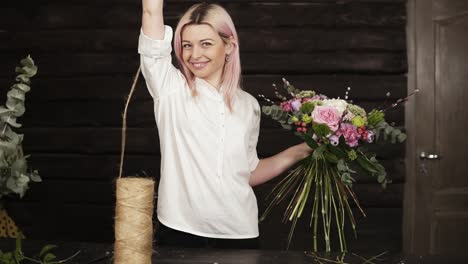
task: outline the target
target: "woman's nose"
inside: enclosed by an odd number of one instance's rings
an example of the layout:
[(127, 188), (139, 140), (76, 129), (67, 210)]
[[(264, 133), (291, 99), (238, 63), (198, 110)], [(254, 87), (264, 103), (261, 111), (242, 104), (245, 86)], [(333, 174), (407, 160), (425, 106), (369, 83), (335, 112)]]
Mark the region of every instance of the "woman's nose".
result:
[(193, 47), (192, 52), (192, 58), (195, 59), (199, 58), (200, 57), (202, 53), (200, 49), (196, 47)]

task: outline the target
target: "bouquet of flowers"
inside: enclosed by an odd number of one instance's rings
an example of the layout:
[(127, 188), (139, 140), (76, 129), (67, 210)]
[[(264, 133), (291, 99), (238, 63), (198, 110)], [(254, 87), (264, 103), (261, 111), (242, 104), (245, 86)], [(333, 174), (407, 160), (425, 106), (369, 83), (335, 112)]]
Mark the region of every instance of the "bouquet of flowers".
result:
[(283, 218), (283, 222), (293, 221), (288, 239), (288, 249), (298, 219), (302, 216), (306, 203), (312, 203), (310, 226), (313, 230), (313, 239), (314, 251), (317, 251), (317, 231), (320, 220), (323, 227), (325, 250), (330, 253), (330, 233), (332, 225), (336, 225), (341, 252), (347, 251), (344, 228), (346, 215), (356, 236), (356, 224), (350, 204), (348, 200), (352, 200), (363, 215), (365, 215), (352, 189), (354, 166), (358, 166), (375, 177), (384, 188), (390, 182), (387, 177), (385, 169), (373, 155), (365, 151), (364, 145), (375, 143), (378, 139), (389, 140), (393, 143), (402, 142), (406, 139), (406, 135), (399, 129), (392, 126), (385, 121), (385, 111), (407, 100), (409, 96), (398, 100), (386, 109), (374, 109), (368, 113), (361, 107), (347, 100), (350, 87), (346, 92), (345, 99), (334, 99), (310, 90), (298, 90), (283, 78), (283, 88), (287, 91), (289, 98), (276, 91), (276, 96), (280, 100), (279, 104), (270, 100), (263, 95), (258, 95), (272, 105), (262, 107), (262, 112), (280, 123), (282, 127), (293, 132), (304, 140), (313, 150), (312, 154), (306, 158), (280, 182), (275, 187), (267, 198), (272, 198), (260, 220), (262, 222), (272, 209), (287, 198), (291, 197)]

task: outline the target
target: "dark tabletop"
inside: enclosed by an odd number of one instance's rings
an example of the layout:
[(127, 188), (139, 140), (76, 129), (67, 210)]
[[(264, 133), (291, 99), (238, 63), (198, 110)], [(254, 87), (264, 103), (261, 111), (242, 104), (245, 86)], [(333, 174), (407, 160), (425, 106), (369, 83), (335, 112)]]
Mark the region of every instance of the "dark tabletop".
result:
[[(310, 263), (339, 263), (340, 254), (333, 254), (325, 256), (324, 254), (314, 254), (310, 252), (294, 251), (258, 250), (251, 250), (199, 249), (172, 248), (155, 248), (153, 251), (153, 263), (170, 264), (183, 263), (212, 264), (231, 264), (235, 263), (250, 264), (284, 264), (289, 263), (295, 264)], [(66, 263), (93, 264), (97, 264), (112, 263), (112, 245), (103, 243), (63, 242), (50, 242), (30, 240), (23, 240), (23, 252), (28, 256), (32, 257), (40, 252), (41, 248), (47, 244), (54, 244), (59, 246), (51, 251), (57, 256), (57, 260), (65, 259), (79, 252), (76, 256)], [(347, 253), (342, 260), (345, 263), (352, 264), (365, 263), (369, 264), (374, 263), (417, 264), (468, 264), (468, 258), (451, 256), (406, 256), (396, 252), (388, 252), (382, 249), (382, 252), (364, 253)], [(0, 239), (0, 248), (3, 252), (13, 250), (15, 246), (15, 240), (11, 239)]]

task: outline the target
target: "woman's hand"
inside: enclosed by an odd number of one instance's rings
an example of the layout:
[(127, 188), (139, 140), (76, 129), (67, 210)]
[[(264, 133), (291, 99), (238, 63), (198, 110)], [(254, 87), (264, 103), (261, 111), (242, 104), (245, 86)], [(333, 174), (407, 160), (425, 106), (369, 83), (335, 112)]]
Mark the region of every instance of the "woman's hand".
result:
[(142, 0), (142, 8), (143, 6), (142, 15), (142, 29), (145, 35), (151, 38), (156, 40), (160, 40), (164, 38), (165, 28), (164, 30), (163, 7), (163, 0)]
[(311, 153), (312, 155), (313, 149), (305, 142), (304, 142), (297, 145), (295, 146), (297, 147), (296, 150), (297, 151), (299, 156), (304, 157), (301, 159), (308, 157)]

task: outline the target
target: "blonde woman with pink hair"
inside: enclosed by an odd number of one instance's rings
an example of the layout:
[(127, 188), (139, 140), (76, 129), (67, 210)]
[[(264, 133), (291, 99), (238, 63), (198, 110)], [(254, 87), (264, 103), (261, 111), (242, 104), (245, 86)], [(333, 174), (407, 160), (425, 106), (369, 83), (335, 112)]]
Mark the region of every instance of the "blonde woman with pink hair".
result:
[[(159, 133), (161, 156), (161, 175), (158, 192), (157, 215), (160, 225), (156, 232), (156, 242), (161, 246), (233, 248), (258, 248), (258, 210), (257, 201), (252, 187), (266, 182), (279, 175), (300, 160), (308, 156), (312, 150), (304, 143), (293, 146), (271, 157), (259, 159), (256, 150), (260, 127), (261, 110), (258, 101), (241, 87), (241, 68), (238, 36), (233, 22), (226, 10), (219, 5), (202, 3), (190, 7), (180, 20), (174, 34), (172, 28), (163, 23), (163, 0), (142, 0), (143, 6), (142, 23), (138, 51), (141, 55), (141, 68), (149, 91), (154, 101), (155, 118)], [(178, 67), (174, 67), (171, 60), (173, 38)]]

